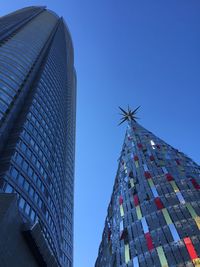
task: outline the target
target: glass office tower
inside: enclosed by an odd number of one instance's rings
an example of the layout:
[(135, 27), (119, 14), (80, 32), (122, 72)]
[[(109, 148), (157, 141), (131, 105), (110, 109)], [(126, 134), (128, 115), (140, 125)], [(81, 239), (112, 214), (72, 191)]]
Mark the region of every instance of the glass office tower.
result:
[(130, 110), (125, 113), (123, 121), (128, 120), (128, 125), (124, 142), (121, 154), (113, 191), (109, 205), (103, 233), (98, 255), (96, 262), (95, 267), (148, 267), (152, 266), (159, 267), (184, 267), (200, 266), (200, 167), (188, 157), (176, 149), (175, 149), (138, 124)]
[(1, 18), (0, 23), (0, 184), (1, 192), (11, 193), (15, 192), (18, 197), (19, 209), (25, 222), (32, 224), (39, 223), (49, 247), (61, 266), (72, 266), (73, 260), (73, 203), (74, 181), (74, 157), (75, 135), (76, 89), (76, 78), (73, 59), (73, 49), (71, 37), (63, 19), (58, 17), (54, 12), (48, 10), (44, 7), (29, 7), (17, 11)]

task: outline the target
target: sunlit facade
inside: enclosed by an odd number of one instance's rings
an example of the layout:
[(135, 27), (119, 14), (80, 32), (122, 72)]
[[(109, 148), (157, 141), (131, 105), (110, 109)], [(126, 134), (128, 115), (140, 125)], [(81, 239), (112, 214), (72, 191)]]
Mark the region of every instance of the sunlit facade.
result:
[(0, 186), (2, 192), (17, 194), (19, 209), (25, 222), (32, 224), (39, 222), (49, 247), (60, 265), (68, 267), (73, 265), (73, 203), (74, 181), (74, 158), (75, 136), (76, 90), (76, 78), (73, 60), (73, 48), (70, 35), (64, 21), (51, 11), (43, 7), (31, 7), (20, 10), (1, 18), (0, 27), (0, 148)]
[(200, 266), (200, 174), (200, 167), (188, 157), (176, 149), (167, 144), (137, 123), (134, 119), (128, 121), (128, 125), (122, 151), (119, 160), (119, 165), (111, 198), (109, 205), (101, 242), (95, 267), (150, 267), (148, 266), (165, 267)]

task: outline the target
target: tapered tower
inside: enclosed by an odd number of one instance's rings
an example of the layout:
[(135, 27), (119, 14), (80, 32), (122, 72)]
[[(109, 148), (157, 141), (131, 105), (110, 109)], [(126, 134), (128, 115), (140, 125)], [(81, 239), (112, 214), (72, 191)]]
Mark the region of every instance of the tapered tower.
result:
[(121, 154), (119, 160), (119, 164), (106, 219), (98, 256), (95, 267), (146, 267), (153, 266), (157, 267), (196, 266), (200, 266), (200, 187), (200, 167), (191, 159), (176, 149), (172, 147), (141, 126), (136, 120), (135, 114), (137, 109), (132, 112), (128, 107), (128, 111), (121, 109), (123, 117), (121, 123), (127, 121), (128, 123), (124, 142)]
[[(76, 77), (74, 69), (72, 40), (63, 18), (59, 18), (54, 12), (48, 10), (44, 7), (29, 7), (17, 11), (1, 18), (0, 23), (0, 191), (7, 193), (16, 193), (18, 200), (18, 206), (24, 222), (32, 226), (38, 224), (42, 230), (42, 234), (45, 238), (48, 248), (53, 256), (57, 266), (72, 266), (73, 262), (73, 209), (75, 126), (76, 96)], [(56, 266), (49, 263), (44, 263), (50, 266)]]

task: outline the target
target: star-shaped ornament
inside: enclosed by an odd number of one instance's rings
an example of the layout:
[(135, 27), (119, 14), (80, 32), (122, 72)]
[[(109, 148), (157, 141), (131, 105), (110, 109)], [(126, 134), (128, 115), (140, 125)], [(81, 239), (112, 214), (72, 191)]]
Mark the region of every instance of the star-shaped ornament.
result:
[(128, 105), (128, 110), (126, 111), (120, 107), (118, 108), (123, 112), (119, 114), (122, 115), (121, 122), (119, 124), (120, 126), (123, 122), (128, 121), (134, 121), (139, 118), (135, 116), (137, 112), (137, 111), (140, 107), (140, 106), (136, 108), (136, 109), (132, 111), (129, 107)]

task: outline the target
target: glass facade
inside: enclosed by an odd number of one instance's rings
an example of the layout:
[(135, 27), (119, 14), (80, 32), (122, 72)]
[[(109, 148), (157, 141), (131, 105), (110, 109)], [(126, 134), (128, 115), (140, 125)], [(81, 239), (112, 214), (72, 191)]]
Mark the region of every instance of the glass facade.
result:
[(185, 155), (172, 147), (141, 126), (134, 120), (129, 120), (126, 134), (120, 158), (119, 159), (119, 165), (105, 223), (103, 234), (95, 267), (139, 267), (160, 266), (165, 267), (200, 266), (200, 168), (197, 164)]
[(73, 63), (73, 50), (71, 38), (63, 19), (58, 17), (54, 13), (43, 8), (36, 8), (32, 7), (9, 15), (9, 20), (5, 16), (5, 26), (9, 22), (11, 26), (21, 20), (32, 12), (35, 16), (21, 27), (21, 26), (0, 44), (0, 128), (0, 134), (4, 135), (4, 143), (0, 149), (0, 183), (1, 191), (8, 193), (15, 192), (18, 196), (19, 209), (25, 221), (33, 224), (37, 222), (42, 226), (43, 233), (50, 249), (61, 266), (73, 266), (73, 213), (74, 167), (75, 125), (76, 95), (76, 78)]

